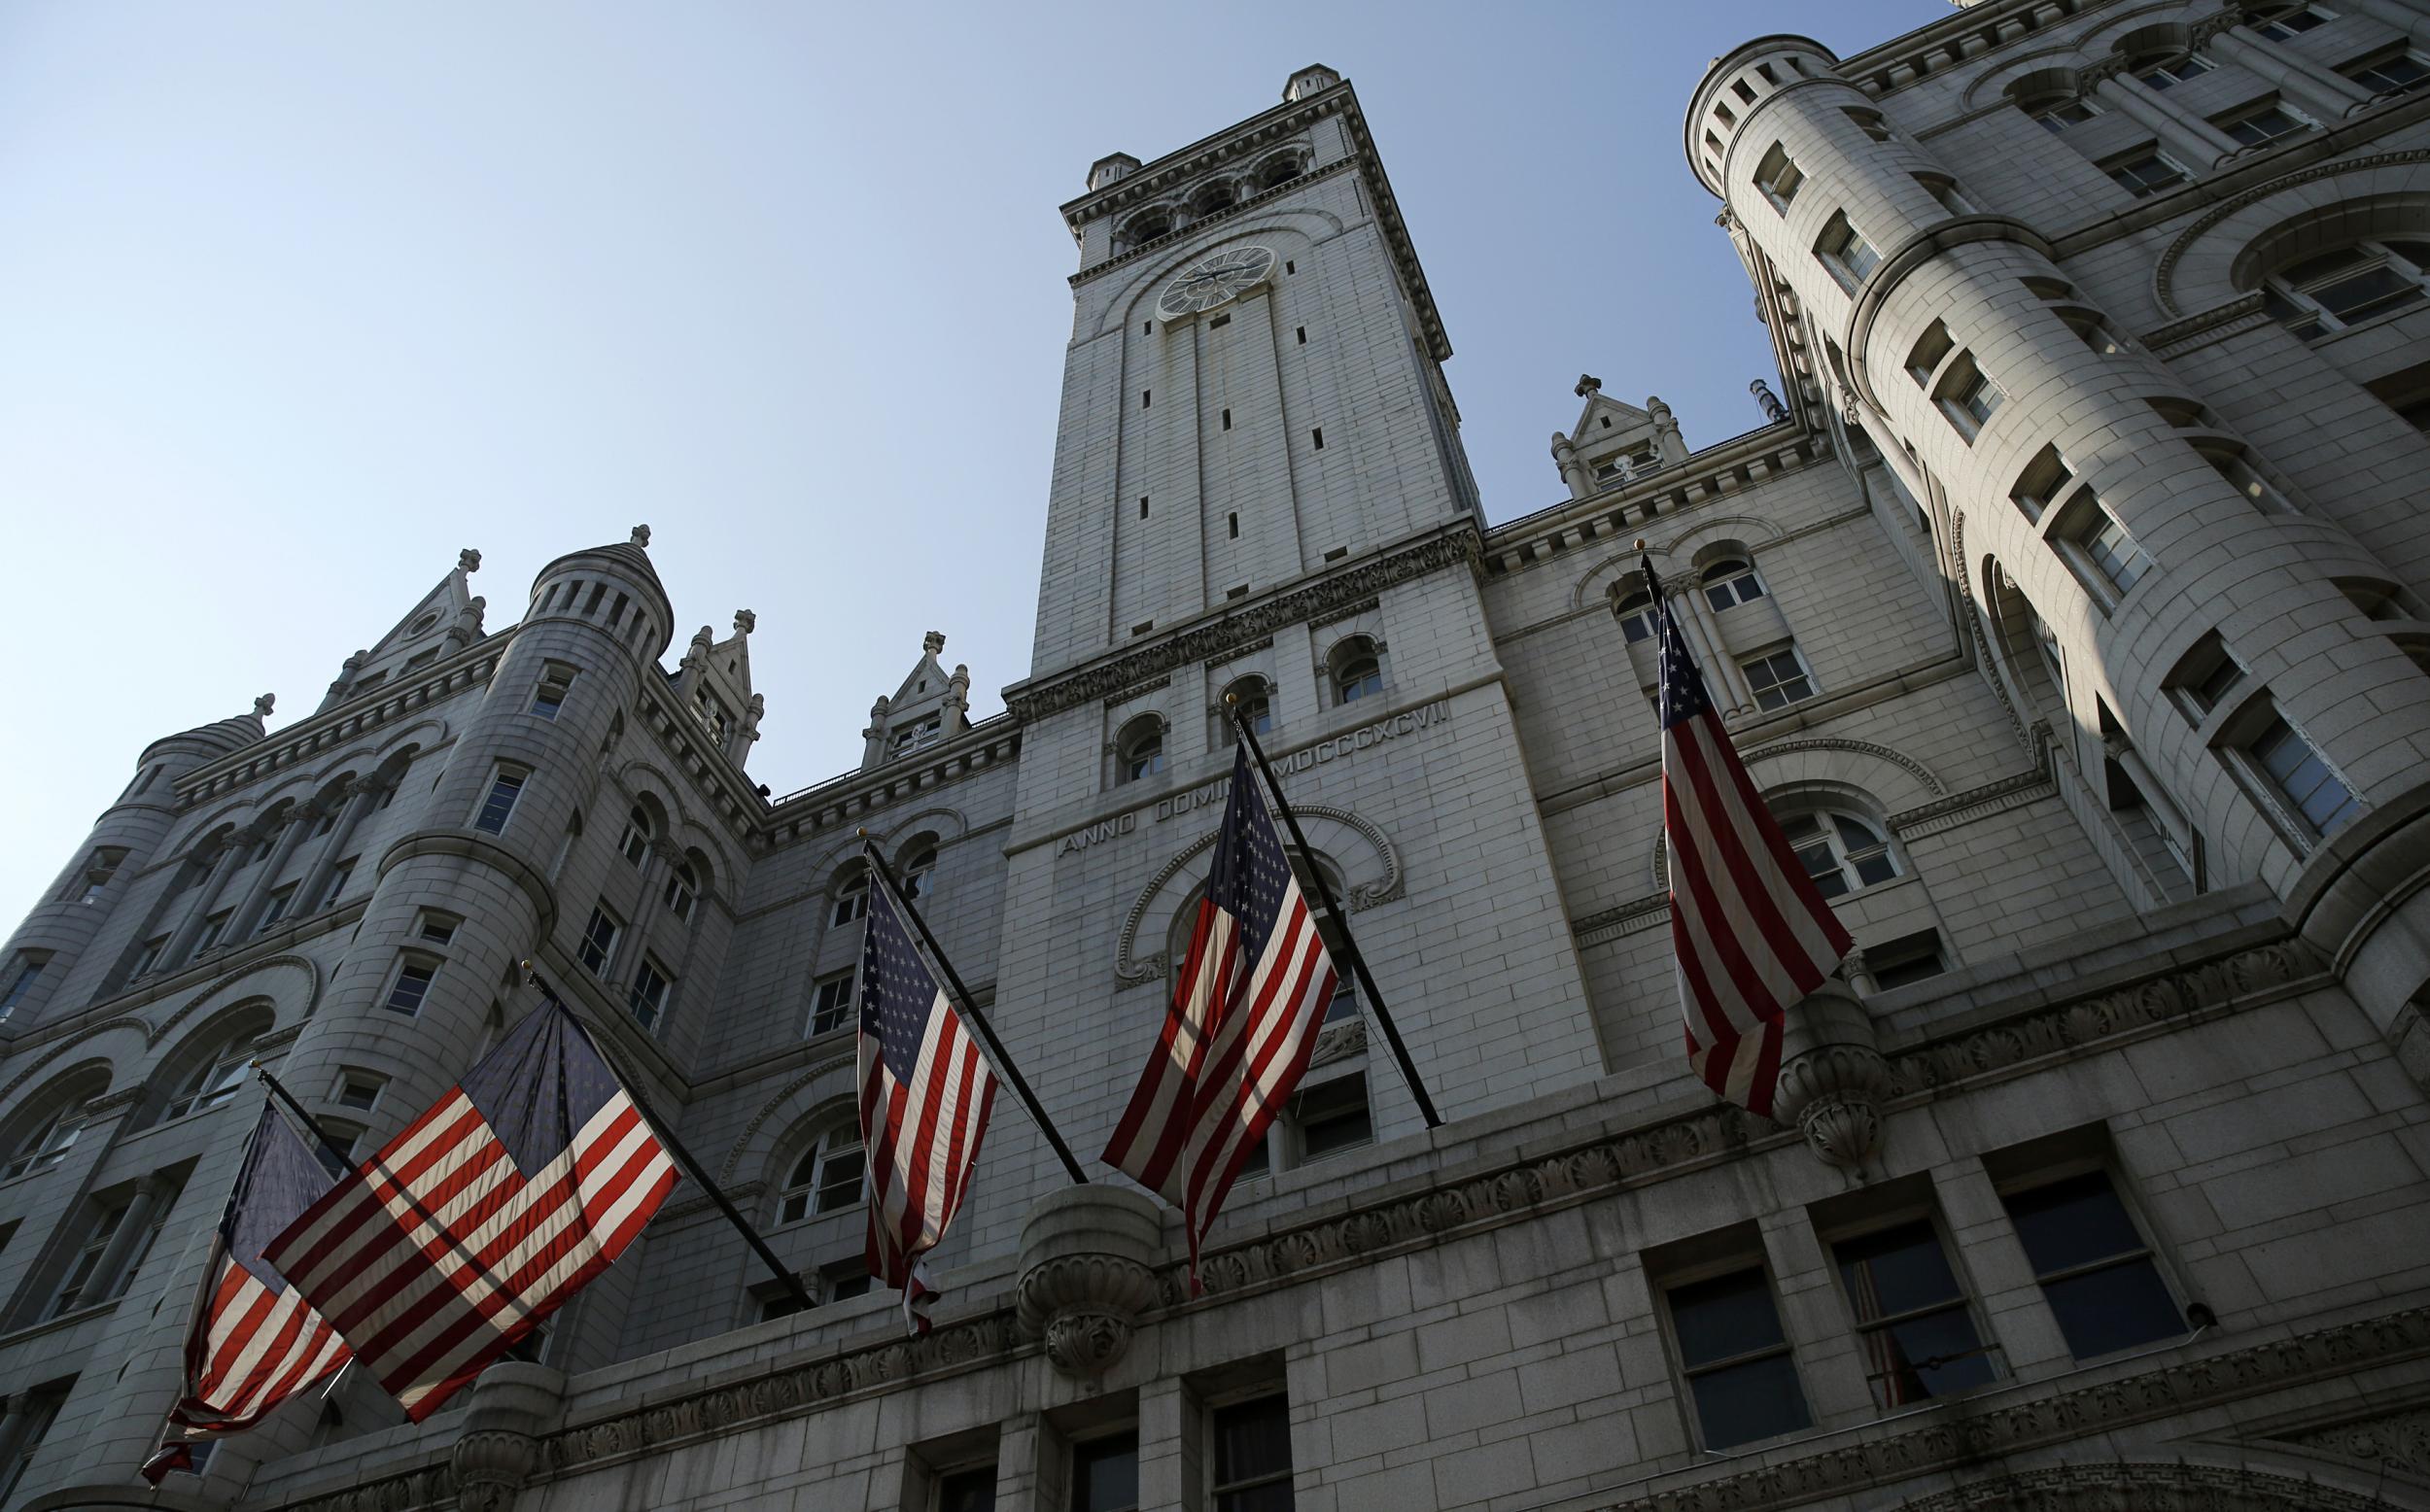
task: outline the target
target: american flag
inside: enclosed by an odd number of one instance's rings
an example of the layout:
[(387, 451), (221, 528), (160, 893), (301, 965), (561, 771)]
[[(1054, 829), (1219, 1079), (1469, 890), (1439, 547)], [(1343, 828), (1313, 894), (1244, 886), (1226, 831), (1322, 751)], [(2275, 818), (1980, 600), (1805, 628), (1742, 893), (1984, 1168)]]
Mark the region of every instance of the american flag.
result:
[(1243, 1163), (1300, 1082), (1336, 987), (1336, 973), (1255, 778), (1245, 743), (1238, 750), (1206, 891), (1158, 1043), (1103, 1157), (1182, 1211), (1191, 1249), (1194, 1289), (1199, 1245)]
[(860, 1122), (872, 1186), (865, 1254), (870, 1274), (902, 1292), (906, 1319), (917, 1332), (928, 1331), (927, 1304), (936, 1294), (923, 1257), (939, 1244), (967, 1194), (996, 1086), (993, 1072), (934, 975), (919, 954), (891, 886), (873, 886), (863, 946), (858, 1048), (861, 1084)]
[(1772, 1115), (1787, 1008), (1820, 986), (1851, 947), (1852, 940), (1825, 904), (1750, 779), (1684, 643), (1678, 622), (1649, 561), (1645, 576), (1658, 609), (1665, 826), (1670, 869), (1672, 933), (1690, 1063), (1697, 1076), (1720, 1095), (1767, 1117)]
[(162, 1447), (142, 1465), (142, 1475), (156, 1487), (168, 1472), (194, 1467), (191, 1446), (249, 1428), (284, 1401), (340, 1368), (348, 1358), (347, 1345), (261, 1254), (267, 1242), (341, 1178), (343, 1167), (312, 1149), (265, 1101), (219, 1224), (186, 1344), (183, 1392), (170, 1410)]
[(554, 998), (524, 1016), (451, 1090), (275, 1238), (265, 1254), (352, 1346), (357, 1357), (419, 1423), (616, 1259), (665, 1199), (677, 1177), (671, 1158), (580, 1023)]

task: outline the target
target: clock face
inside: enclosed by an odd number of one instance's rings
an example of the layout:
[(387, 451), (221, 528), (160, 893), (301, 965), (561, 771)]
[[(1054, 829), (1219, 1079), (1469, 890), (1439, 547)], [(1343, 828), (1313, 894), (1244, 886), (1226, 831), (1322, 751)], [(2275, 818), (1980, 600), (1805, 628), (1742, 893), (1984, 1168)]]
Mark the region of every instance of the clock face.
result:
[(1155, 310), (1160, 319), (1167, 321), (1211, 309), (1240, 294), (1267, 278), (1276, 259), (1273, 252), (1261, 246), (1236, 247), (1205, 259), (1175, 278), (1161, 294)]

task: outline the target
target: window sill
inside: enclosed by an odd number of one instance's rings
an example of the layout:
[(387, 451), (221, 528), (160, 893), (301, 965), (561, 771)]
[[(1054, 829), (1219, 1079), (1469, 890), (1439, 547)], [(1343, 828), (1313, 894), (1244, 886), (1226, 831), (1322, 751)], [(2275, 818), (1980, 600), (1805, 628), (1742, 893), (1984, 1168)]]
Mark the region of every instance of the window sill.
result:
[(69, 1330), (84, 1323), (115, 1312), (123, 1298), (111, 1298), (33, 1324), (23, 1325), (0, 1335), (0, 1349), (12, 1348), (23, 1342), (46, 1334)]

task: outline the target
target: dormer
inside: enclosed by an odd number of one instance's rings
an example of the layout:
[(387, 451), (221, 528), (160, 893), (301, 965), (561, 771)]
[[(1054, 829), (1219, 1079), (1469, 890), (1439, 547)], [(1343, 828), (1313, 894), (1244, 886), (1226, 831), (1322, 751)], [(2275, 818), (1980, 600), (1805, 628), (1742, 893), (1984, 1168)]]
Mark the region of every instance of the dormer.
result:
[(747, 640), (757, 622), (753, 610), (737, 610), (730, 638), (716, 641), (711, 627), (702, 625), (692, 637), (677, 668), (668, 675), (677, 701), (739, 771), (746, 767), (751, 745), (759, 739), (759, 728), (764, 712), (764, 698), (752, 692)]
[(1314, 64), (1300, 69), (1290, 76), (1284, 88), (1282, 97), (1285, 103), (1296, 103), (1332, 87), (1341, 82), (1341, 74), (1326, 65)]
[(1581, 374), (1575, 391), (1585, 402), (1571, 433), (1555, 432), (1551, 442), (1552, 456), (1573, 498), (1583, 498), (1635, 480), (1684, 460), (1688, 454), (1673, 412), (1658, 396), (1649, 396), (1644, 409), (1603, 395), (1599, 378)]
[(480, 552), (469, 548), (461, 552), (457, 566), (372, 646), (348, 656), (337, 678), (331, 682), (319, 707), (323, 709), (413, 676), (423, 668), (448, 658), (484, 637), (482, 622), (487, 601), (470, 593), (468, 579), (480, 566)]
[(958, 664), (948, 673), (937, 659), (945, 644), (945, 636), (932, 631), (924, 636), (922, 656), (890, 698), (881, 695), (872, 705), (870, 726), (864, 731), (864, 771), (909, 756), (951, 739), (967, 729), (969, 670)]

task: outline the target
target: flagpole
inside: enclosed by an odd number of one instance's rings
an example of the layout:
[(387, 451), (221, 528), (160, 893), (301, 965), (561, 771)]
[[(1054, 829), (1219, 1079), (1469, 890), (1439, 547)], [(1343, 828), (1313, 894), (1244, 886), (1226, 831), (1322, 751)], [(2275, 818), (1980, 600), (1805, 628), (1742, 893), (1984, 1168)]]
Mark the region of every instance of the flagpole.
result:
[(1380, 992), (1357, 945), (1344, 913), (1336, 902), (1320, 867), (1313, 864), (1314, 854), (1249, 722), (1244, 718), (1235, 694), (1226, 694), (1227, 711), (1236, 731), (1247, 744), (1284, 820), (1294, 843), (1310, 862), (1307, 872), (1327, 913), (1340, 937), (1348, 962), (1385, 1038), (1387, 1044), (1429, 1129), (1440, 1127), (1442, 1121), (1425, 1088)]
[[(817, 1305), (796, 1272), (783, 1264), (759, 1233), (710, 1177), (693, 1155), (651, 1108), (644, 1096), (631, 1082), (619, 1076), (623, 1088), (658, 1142), (681, 1164), (685, 1171), (706, 1191), (720, 1212), (805, 1311)], [(539, 990), (548, 1003), (567, 1014), (588, 1037), (605, 1057), (609, 1051), (538, 972), (536, 963), (527, 959), (522, 964), (528, 981)]]
[(283, 1085), (260, 1059), (250, 1062), (274, 1096), (294, 1114), (328, 1152), (343, 1167), (351, 1169), (355, 1163), (351, 1155)]
[(955, 998), (958, 1011), (979, 1030), (996, 1066), (1016, 1091), (1076, 1185), (1089, 1185), (1089, 1180), (985, 1017), (976, 1007), (971, 994), (881, 853), (863, 827), (856, 832), (867, 855), (892, 895), (896, 898), (945, 977)]

